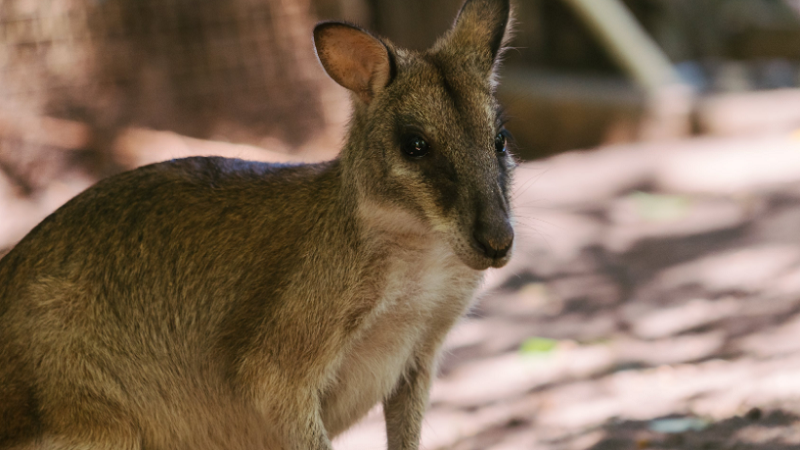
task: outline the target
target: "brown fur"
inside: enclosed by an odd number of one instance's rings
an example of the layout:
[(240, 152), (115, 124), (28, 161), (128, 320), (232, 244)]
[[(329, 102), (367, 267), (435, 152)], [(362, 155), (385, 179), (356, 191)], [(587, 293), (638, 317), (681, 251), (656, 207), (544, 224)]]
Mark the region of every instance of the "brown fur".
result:
[[(47, 218), (0, 261), (0, 449), (31, 450), (331, 449), (330, 439), (352, 425), (376, 403), (383, 401), (390, 450), (416, 449), (437, 353), (447, 332), (469, 306), (484, 269), (506, 264), (512, 240), (508, 191), (513, 163), (508, 153), (495, 151), (495, 138), (502, 129), (493, 94), (493, 71), (510, 12), (507, 0), (467, 0), (454, 27), (430, 52), (416, 53), (399, 49), (354, 27), (335, 23), (319, 24), (314, 35), (320, 60), (332, 77), (354, 92), (354, 114), (347, 142), (338, 159), (317, 165), (282, 166), (216, 158), (190, 158), (147, 166), (98, 183)], [(424, 137), (431, 151), (418, 159), (402, 153), (409, 134)]]

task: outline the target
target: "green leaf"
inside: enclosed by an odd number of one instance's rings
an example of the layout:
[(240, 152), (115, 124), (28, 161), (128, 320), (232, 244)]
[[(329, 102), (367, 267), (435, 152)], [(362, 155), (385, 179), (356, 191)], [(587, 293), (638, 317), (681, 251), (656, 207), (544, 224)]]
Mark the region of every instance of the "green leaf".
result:
[(524, 354), (535, 354), (537, 355), (550, 353), (555, 350), (558, 344), (558, 340), (540, 337), (532, 337), (525, 340), (520, 347), (520, 352)]

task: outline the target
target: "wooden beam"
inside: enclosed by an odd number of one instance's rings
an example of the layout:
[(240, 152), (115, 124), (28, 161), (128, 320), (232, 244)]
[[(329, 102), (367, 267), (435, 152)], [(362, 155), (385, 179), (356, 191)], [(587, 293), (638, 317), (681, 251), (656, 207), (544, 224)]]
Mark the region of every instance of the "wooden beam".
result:
[(651, 38), (624, 4), (618, 0), (564, 0), (581, 18), (603, 44), (613, 58), (635, 81), (648, 90), (657, 89), (665, 85), (680, 83), (680, 78), (669, 59), (655, 41)]
[(640, 137), (645, 140), (667, 139), (685, 136), (691, 133), (691, 116), (695, 100), (695, 93), (693, 88), (682, 81), (680, 76), (664, 52), (642, 27), (627, 7), (619, 0), (563, 0), (578, 14), (601, 42), (612, 57), (646, 92), (646, 109), (642, 123)]

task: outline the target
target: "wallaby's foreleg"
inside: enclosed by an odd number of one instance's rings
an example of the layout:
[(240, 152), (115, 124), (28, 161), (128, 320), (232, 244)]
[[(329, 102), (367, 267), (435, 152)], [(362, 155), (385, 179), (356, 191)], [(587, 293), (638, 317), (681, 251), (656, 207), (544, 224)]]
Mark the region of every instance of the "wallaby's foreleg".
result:
[[(282, 450), (334, 450), (321, 417), (321, 406), (317, 396), (311, 391), (302, 389), (300, 385), (298, 390), (284, 384), (271, 398), (270, 409), (264, 412), (264, 423), (278, 425), (274, 430), (276, 439), (281, 443), (276, 447)], [(295, 419), (286, 420), (291, 417)]]
[(334, 450), (328, 437), (319, 412), (315, 411), (310, 417), (298, 424), (300, 427), (289, 432), (291, 443), (285, 450)]
[(415, 363), (399, 381), (394, 391), (383, 403), (388, 442), (388, 450), (417, 450), (419, 446), (422, 420), (428, 401), (428, 393), (434, 368), (434, 355), (420, 355)]

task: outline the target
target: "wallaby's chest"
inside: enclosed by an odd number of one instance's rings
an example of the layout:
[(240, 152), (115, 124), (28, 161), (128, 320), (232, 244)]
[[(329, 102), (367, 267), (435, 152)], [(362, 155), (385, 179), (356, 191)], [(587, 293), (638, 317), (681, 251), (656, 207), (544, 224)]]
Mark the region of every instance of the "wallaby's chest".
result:
[(480, 273), (467, 268), (447, 249), (443, 247), (394, 259), (387, 267), (386, 275), (379, 289), (373, 292), (378, 296), (375, 308), (368, 316), (348, 347), (344, 349), (334, 381), (325, 400), (323, 413), (328, 431), (333, 435), (346, 428), (392, 392), (400, 378), (413, 362), (419, 352), (437, 352), (441, 340), (455, 321), (459, 318), (470, 304), (476, 286), (480, 279)]

